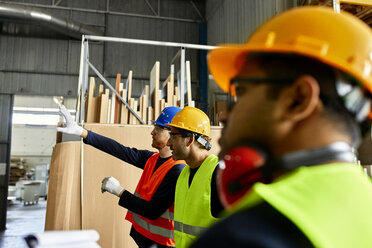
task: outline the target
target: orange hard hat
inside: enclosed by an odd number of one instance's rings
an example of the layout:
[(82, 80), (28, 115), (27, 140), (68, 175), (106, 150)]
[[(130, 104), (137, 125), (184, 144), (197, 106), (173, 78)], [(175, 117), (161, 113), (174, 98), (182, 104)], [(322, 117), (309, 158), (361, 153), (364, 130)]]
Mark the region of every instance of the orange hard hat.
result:
[(223, 45), (219, 48), (210, 51), (208, 57), (208, 63), (209, 69), (217, 84), (227, 93), (230, 88), (230, 81), (239, 71), (243, 65), (248, 52), (288, 53), (292, 53), (314, 58), (318, 60), (353, 76), (370, 92), (372, 92), (372, 30), (368, 25), (352, 15), (345, 12), (339, 13), (334, 12), (332, 8), (310, 6), (294, 8), (278, 15), (269, 20), (258, 28), (252, 35), (245, 44), (239, 45)]

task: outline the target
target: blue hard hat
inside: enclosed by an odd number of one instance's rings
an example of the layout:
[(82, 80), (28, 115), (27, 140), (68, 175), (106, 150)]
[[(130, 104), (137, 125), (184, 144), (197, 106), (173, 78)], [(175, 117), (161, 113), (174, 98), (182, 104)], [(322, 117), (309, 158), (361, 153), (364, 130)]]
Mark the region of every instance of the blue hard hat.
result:
[(170, 128), (164, 124), (170, 124), (173, 118), (181, 109), (182, 108), (172, 106), (171, 107), (167, 107), (163, 109), (161, 113), (159, 115), (156, 121), (151, 121), (155, 124), (163, 127)]

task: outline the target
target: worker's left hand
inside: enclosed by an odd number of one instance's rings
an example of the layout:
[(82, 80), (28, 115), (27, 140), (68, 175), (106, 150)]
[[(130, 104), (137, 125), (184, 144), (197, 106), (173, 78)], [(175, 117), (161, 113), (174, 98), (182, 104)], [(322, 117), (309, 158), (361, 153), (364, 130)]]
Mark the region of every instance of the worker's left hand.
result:
[(102, 180), (101, 191), (103, 193), (107, 191), (108, 192), (120, 197), (122, 192), (124, 189), (125, 188), (121, 187), (120, 182), (115, 178), (111, 176), (109, 177), (107, 177)]

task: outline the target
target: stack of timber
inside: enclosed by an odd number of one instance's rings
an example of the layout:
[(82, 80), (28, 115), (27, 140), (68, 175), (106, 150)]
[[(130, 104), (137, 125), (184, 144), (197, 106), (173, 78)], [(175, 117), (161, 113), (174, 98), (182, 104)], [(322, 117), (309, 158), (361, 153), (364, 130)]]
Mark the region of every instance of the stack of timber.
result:
[[(160, 113), (165, 107), (174, 106), (180, 106), (180, 88), (174, 80), (174, 73), (171, 73), (164, 82), (160, 85), (160, 62), (156, 61), (150, 73), (150, 84), (145, 86), (142, 91), (141, 95), (137, 98), (132, 97), (132, 84), (133, 70), (129, 71), (124, 88), (124, 83), (122, 83), (121, 74), (117, 74), (116, 83), (116, 90), (127, 104), (124, 104), (116, 94), (108, 89), (104, 89), (104, 87), (101, 83), (98, 88), (98, 93), (96, 93), (96, 85), (95, 78), (91, 77), (89, 81), (89, 88), (86, 103), (86, 108), (85, 119), (87, 123), (120, 124), (142, 124), (129, 108), (133, 110), (135, 114), (141, 118), (145, 124), (151, 124), (151, 120), (156, 119)], [(190, 61), (186, 61), (186, 86), (187, 98), (185, 104), (187, 106), (196, 106), (192, 99), (191, 83)]]

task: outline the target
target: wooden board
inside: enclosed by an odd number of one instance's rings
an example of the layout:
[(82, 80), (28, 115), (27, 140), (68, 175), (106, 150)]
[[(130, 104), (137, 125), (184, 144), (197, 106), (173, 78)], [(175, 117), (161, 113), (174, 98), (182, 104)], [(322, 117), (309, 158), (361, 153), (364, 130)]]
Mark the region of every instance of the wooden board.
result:
[(168, 106), (173, 106), (173, 102), (174, 88), (174, 74), (170, 74), (167, 79), (167, 102)]
[(65, 142), (56, 144), (53, 150), (50, 166), (48, 192), (48, 198), (46, 210), (45, 226), (45, 230), (70, 230), (81, 229), (80, 198), (80, 160), (81, 148), (80, 150), (81, 142)]
[(153, 119), (159, 115), (159, 111), (160, 107), (159, 108), (160, 92), (159, 86), (160, 74), (160, 62), (156, 61), (150, 73), (150, 93), (149, 98), (150, 96), (149, 104), (152, 106), (153, 110), (153, 115), (149, 119)]
[(153, 116), (153, 109), (150, 105), (148, 108), (147, 124), (150, 125), (153, 123), (150, 121), (154, 120), (152, 116)]
[[(128, 124), (128, 109), (123, 102), (122, 104), (121, 102), (121, 108), (120, 119), (120, 123), (123, 124)], [(121, 95), (124, 100), (126, 100), (126, 91), (127, 90), (123, 89)]]
[(99, 123), (108, 123), (107, 120), (108, 107), (109, 95), (109, 89), (106, 89), (104, 94), (102, 94), (101, 98), (100, 115), (99, 119)]
[(85, 121), (89, 123), (95, 123), (99, 122), (100, 99), (98, 95), (96, 98), (96, 88), (95, 79), (94, 77), (90, 77), (89, 85), (89, 89), (87, 98), (85, 112), (86, 110), (86, 117)]
[(133, 72), (131, 69), (128, 74), (128, 77), (126, 83), (127, 97), (126, 99), (128, 103), (129, 99), (131, 99), (132, 95), (131, 92), (132, 94), (132, 78)]
[(191, 76), (190, 65), (190, 61), (186, 61), (186, 68), (185, 66), (186, 72), (186, 80), (187, 96), (187, 106), (192, 106), (192, 98), (191, 81)]
[[(120, 104), (120, 100), (116, 95), (115, 98), (115, 106), (114, 110), (115, 108), (114, 119), (114, 123), (119, 123), (119, 116), (120, 110), (119, 108)], [(116, 90), (120, 95), (121, 88), (120, 90), (121, 78), (121, 74), (118, 73), (117, 75), (116, 82)]]
[(110, 122), (108, 123), (113, 124), (114, 124), (116, 111), (116, 95), (113, 91), (112, 93), (111, 100), (110, 118)]

